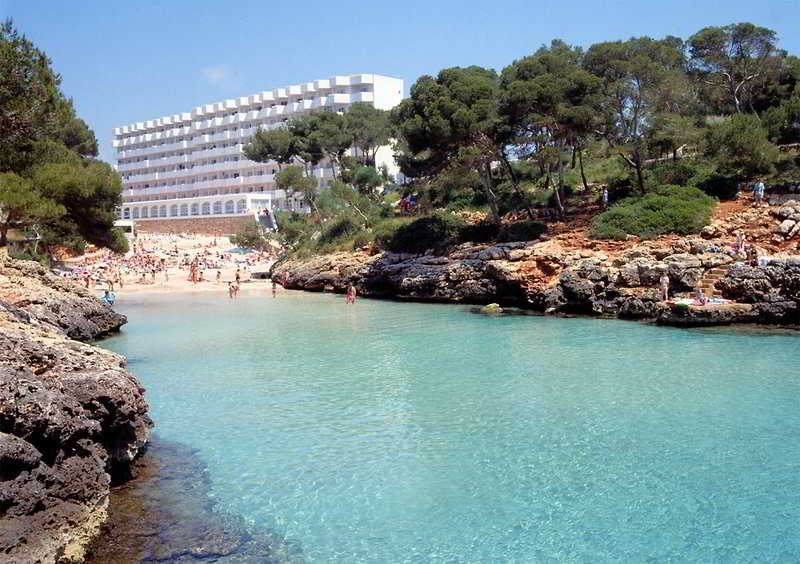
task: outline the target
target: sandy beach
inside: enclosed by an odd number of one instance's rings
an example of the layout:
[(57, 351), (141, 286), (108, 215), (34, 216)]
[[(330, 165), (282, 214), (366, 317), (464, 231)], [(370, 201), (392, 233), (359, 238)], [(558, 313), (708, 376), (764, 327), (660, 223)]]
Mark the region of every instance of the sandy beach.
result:
[[(236, 283), (238, 271), (240, 293), (261, 293), (271, 295), (273, 283), (265, 277), (276, 257), (276, 252), (263, 253), (236, 248), (227, 238), (201, 235), (143, 234), (131, 243), (131, 250), (123, 256), (102, 250), (64, 261), (66, 269), (65, 275), (103, 296), (106, 289), (112, 291), (118, 300), (123, 301), (130, 296), (197, 293), (217, 293), (227, 298), (230, 283)], [(198, 264), (196, 280), (191, 279), (191, 264)], [(277, 293), (288, 293), (278, 284)]]

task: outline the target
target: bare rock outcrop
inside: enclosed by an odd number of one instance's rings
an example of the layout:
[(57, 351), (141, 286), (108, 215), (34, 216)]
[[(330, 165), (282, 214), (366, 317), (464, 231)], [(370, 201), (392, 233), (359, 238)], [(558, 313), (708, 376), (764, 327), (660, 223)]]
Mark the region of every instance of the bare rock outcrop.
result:
[(126, 369), (126, 358), (77, 340), (90, 340), (117, 330), (126, 320), (89, 293), (47, 272), (41, 266), (0, 257), (0, 553), (4, 562), (80, 562), (105, 521), (111, 482), (126, 477), (130, 464), (148, 441), (151, 425), (143, 389)]
[[(635, 319), (654, 319), (664, 323), (690, 325), (694, 319), (682, 308), (676, 313), (663, 302), (658, 288), (661, 275), (668, 275), (671, 293), (690, 293), (712, 269), (732, 266), (734, 259), (729, 252), (698, 237), (672, 240), (643, 242), (614, 256), (598, 251), (565, 249), (548, 240), (502, 244), (494, 246), (465, 244), (440, 254), (411, 255), (385, 252), (371, 256), (365, 253), (340, 253), (277, 264), (271, 275), (287, 288), (320, 291), (327, 288), (342, 293), (352, 283), (361, 295), (416, 300), (513, 306), (551, 313), (598, 315)], [(708, 309), (694, 317), (698, 325), (719, 324), (738, 322), (795, 323), (799, 286), (791, 258), (780, 265), (732, 268), (719, 284), (724, 296), (753, 306)]]

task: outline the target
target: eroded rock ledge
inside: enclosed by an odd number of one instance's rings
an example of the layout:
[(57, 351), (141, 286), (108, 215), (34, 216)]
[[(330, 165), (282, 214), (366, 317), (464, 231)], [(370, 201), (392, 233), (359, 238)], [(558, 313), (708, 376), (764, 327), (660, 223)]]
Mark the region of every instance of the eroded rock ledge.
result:
[(16, 261), (0, 255), (0, 555), (3, 562), (82, 562), (87, 548), (106, 519), (110, 483), (125, 478), (131, 463), (147, 442), (152, 424), (141, 386), (127, 370), (125, 358), (83, 342), (115, 332), (127, 321), (87, 291), (55, 276), (36, 263)]
[[(495, 303), (550, 313), (612, 316), (631, 319), (653, 319), (661, 323), (686, 326), (738, 323), (797, 324), (800, 320), (800, 257), (775, 260), (763, 267), (735, 266), (731, 256), (700, 238), (675, 238), (668, 241), (645, 242), (612, 256), (602, 251), (565, 249), (553, 241), (518, 242), (493, 246), (465, 244), (441, 254), (414, 255), (391, 253), (340, 253), (299, 261), (292, 260), (275, 265), (271, 275), (288, 288), (315, 291), (331, 288), (340, 293), (353, 283), (361, 295), (427, 301), (482, 304)], [(658, 286), (662, 273), (668, 273), (672, 294), (690, 292), (716, 267), (728, 268), (723, 278), (716, 283), (721, 297), (737, 300), (742, 306), (670, 308), (661, 301)]]

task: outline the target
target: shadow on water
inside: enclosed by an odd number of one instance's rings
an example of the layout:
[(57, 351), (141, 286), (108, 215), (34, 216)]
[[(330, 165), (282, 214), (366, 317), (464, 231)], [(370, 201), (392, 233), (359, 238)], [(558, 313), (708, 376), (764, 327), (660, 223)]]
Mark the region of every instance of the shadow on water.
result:
[(299, 563), (305, 561), (300, 546), (270, 531), (249, 526), (241, 517), (227, 513), (215, 511), (213, 502), (209, 496), (210, 485), (206, 467), (191, 448), (179, 443), (163, 440), (155, 436), (144, 455), (138, 459), (133, 470), (136, 478), (112, 489), (109, 506), (109, 519), (86, 562), (90, 564), (123, 564), (141, 562), (189, 562), (196, 561), (232, 563)]

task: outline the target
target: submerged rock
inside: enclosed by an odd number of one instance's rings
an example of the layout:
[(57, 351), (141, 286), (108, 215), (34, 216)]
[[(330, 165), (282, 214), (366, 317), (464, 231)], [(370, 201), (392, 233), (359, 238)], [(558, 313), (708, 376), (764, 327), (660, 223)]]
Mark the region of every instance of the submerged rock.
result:
[(102, 526), (102, 535), (92, 547), (86, 564), (114, 564), (148, 561), (189, 562), (222, 560), (226, 562), (290, 564), (304, 562), (304, 556), (300, 544), (287, 540), (274, 532), (247, 525), (242, 517), (216, 510), (209, 498), (210, 484), (206, 468), (192, 449), (177, 443), (165, 441), (156, 437), (145, 454), (133, 463), (134, 480), (111, 490), (108, 521)]

